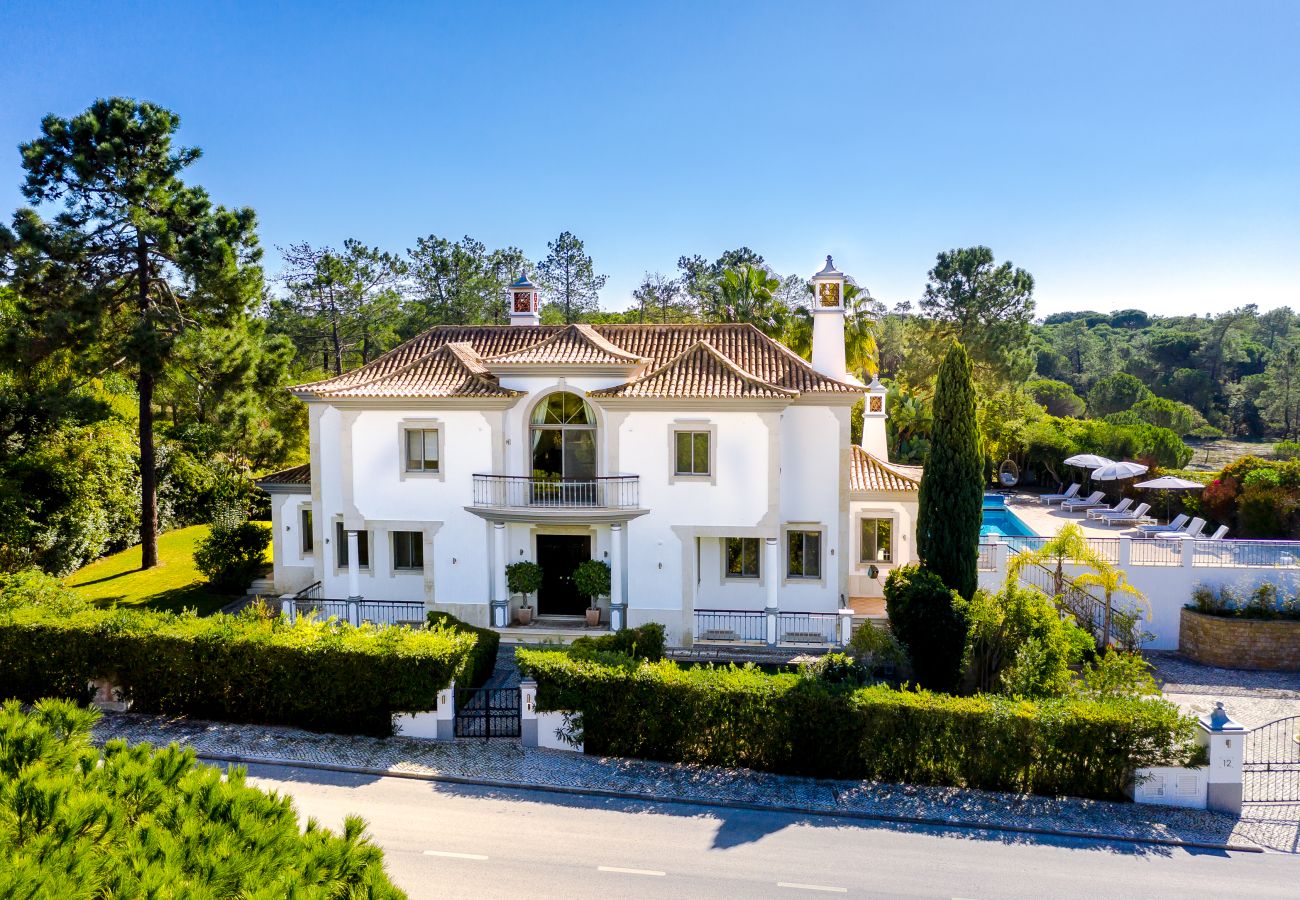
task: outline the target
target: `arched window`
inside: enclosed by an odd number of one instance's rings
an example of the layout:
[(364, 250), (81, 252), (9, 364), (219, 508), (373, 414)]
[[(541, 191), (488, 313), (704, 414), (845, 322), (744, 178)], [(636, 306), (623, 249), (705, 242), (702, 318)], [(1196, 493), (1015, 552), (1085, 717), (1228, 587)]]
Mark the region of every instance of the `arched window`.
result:
[(536, 406), (531, 417), (531, 443), (533, 476), (568, 480), (593, 480), (596, 476), (596, 420), (591, 407), (579, 396), (565, 391), (549, 394)]

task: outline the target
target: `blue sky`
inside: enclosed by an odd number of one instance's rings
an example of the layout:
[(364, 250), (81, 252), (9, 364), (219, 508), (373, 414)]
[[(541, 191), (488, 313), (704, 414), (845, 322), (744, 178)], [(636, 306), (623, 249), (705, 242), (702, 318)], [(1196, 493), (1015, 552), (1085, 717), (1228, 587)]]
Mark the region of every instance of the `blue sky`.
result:
[(981, 243), (1035, 274), (1040, 311), (1139, 307), (1162, 314), (1217, 311), (1248, 303), (1300, 306), (1300, 3), (659, 3), (103, 3), (9, 0), (0, 6), (0, 212), (20, 205), (17, 143), (34, 137), (43, 113), (76, 114), (98, 96), (127, 95), (162, 103), (183, 115), (182, 140), (205, 150), (189, 176), (222, 203), (255, 207), (272, 271), (277, 244), (358, 240), (402, 250), (423, 234), (472, 235), (492, 246), (515, 244), (536, 259), (560, 230), (578, 233), (609, 280), (603, 305), (622, 308), (645, 270), (672, 271), (679, 255), (749, 245), (781, 272), (814, 273), (826, 254), (884, 301), (916, 300), (938, 250)]

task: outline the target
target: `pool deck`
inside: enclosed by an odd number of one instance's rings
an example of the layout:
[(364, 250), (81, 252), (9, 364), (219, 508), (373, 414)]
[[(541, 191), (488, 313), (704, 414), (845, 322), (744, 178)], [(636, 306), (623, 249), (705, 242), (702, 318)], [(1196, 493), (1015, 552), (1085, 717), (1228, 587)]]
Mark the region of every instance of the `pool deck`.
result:
[(1141, 535), (1135, 528), (1107, 526), (1095, 519), (1087, 519), (1084, 511), (1070, 513), (1061, 509), (1060, 505), (1047, 506), (1038, 502), (1038, 495), (1026, 493), (1006, 496), (1006, 506), (1038, 536), (1053, 536), (1066, 524), (1073, 523), (1079, 525), (1088, 537), (1100, 538), (1135, 537)]

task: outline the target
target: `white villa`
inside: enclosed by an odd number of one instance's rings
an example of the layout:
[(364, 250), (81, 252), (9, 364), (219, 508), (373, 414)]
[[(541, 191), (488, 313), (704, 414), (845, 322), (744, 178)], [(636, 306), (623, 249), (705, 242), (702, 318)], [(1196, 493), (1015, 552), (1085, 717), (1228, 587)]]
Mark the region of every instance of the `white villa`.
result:
[[(611, 595), (600, 599), (603, 625), (616, 629), (655, 620), (665, 625), (671, 645), (702, 639), (835, 643), (846, 635), (854, 606), (880, 596), (887, 569), (910, 560), (920, 470), (888, 463), (883, 386), (864, 385), (845, 371), (843, 276), (829, 259), (814, 277), (814, 337), (811, 363), (747, 324), (541, 326), (538, 288), (524, 276), (511, 286), (509, 326), (438, 326), (351, 373), (292, 389), (310, 408), (310, 463), (260, 480), (272, 499), (275, 589), (278, 593), (356, 602), (375, 620), (420, 619), (424, 610), (444, 610), (474, 624), (509, 628), (524, 598), (507, 594), (505, 565), (522, 559), (539, 563), (545, 580), (533, 603), (542, 622), (579, 624), (589, 602), (576, 593), (571, 575), (579, 562), (593, 557), (610, 563)], [(850, 441), (850, 407), (866, 397), (862, 445)]]

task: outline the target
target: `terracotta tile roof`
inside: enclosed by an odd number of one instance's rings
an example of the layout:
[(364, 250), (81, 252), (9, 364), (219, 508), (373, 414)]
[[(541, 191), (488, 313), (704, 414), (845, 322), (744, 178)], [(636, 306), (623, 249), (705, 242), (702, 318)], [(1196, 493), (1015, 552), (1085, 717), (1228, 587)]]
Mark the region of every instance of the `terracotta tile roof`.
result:
[(310, 464), (302, 464), (265, 475), (257, 479), (255, 483), (259, 485), (292, 485), (311, 486)]
[(562, 365), (567, 364), (637, 366), (648, 361), (619, 348), (586, 324), (572, 324), (532, 345), (484, 359), (486, 365)]
[(735, 364), (706, 341), (699, 341), (660, 368), (622, 385), (590, 392), (592, 397), (667, 397), (684, 399), (719, 398), (793, 399), (797, 392), (768, 384)]
[[(393, 365), (375, 366), (374, 377), (367, 380), (344, 378), (318, 383), (310, 387), (313, 393), (328, 398), (480, 397), (518, 397), (521, 392), (501, 387), (480, 360), (468, 342), (449, 342), (434, 349), (428, 355), (415, 360), (400, 368)], [(348, 376), (364, 371), (369, 367), (363, 367)]]
[[(492, 382), (491, 390), (477, 379), (491, 378), (462, 367), (462, 383), (441, 367), (451, 365), (444, 354), (440, 366), (424, 367), (416, 365), (453, 343), (467, 344), (478, 361), (558, 363), (589, 360), (599, 363), (644, 359), (647, 373), (656, 373), (703, 341), (743, 374), (780, 392), (834, 396), (861, 396), (861, 386), (838, 382), (814, 371), (809, 363), (749, 324), (620, 325), (570, 326), (438, 326), (416, 337), (362, 367), (338, 377), (296, 387), (295, 391), (324, 397), (513, 396)], [(663, 396), (687, 396), (681, 383), (666, 378), (658, 382)], [(689, 381), (692, 375), (684, 366), (675, 369), (675, 377)], [(383, 387), (388, 393), (370, 393)], [(462, 385), (468, 393), (456, 393)]]
[(881, 491), (907, 492), (918, 491), (920, 485), (921, 467), (903, 466), (883, 461), (868, 453), (859, 446), (853, 445), (851, 449), (850, 492)]

